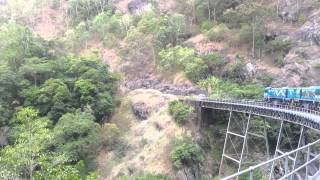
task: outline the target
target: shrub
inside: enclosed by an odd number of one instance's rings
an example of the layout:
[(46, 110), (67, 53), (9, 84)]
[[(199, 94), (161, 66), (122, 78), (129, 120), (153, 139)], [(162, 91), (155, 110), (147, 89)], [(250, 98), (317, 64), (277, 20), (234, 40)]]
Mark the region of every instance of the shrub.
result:
[(194, 82), (196, 82), (206, 77), (208, 73), (208, 67), (205, 63), (201, 58), (195, 58), (190, 62), (185, 64), (185, 72), (187, 77)]
[(219, 42), (227, 39), (227, 38), (230, 34), (231, 32), (229, 28), (224, 24), (220, 24), (212, 28), (208, 31), (206, 35), (207, 35), (207, 36), (211, 41), (215, 41)]
[(175, 47), (163, 50), (159, 53), (160, 59), (160, 65), (162, 70), (182, 70), (183, 68), (184, 63), (192, 61), (192, 60), (195, 56), (195, 53), (193, 49), (187, 48), (181, 46), (177, 46)]
[(184, 71), (189, 79), (195, 82), (199, 81), (201, 79), (205, 78), (207, 75), (209, 70), (207, 64), (200, 58), (196, 55), (193, 49), (188, 48), (180, 46), (175, 47), (163, 50), (159, 53), (160, 59), (160, 69), (167, 72), (175, 73), (179, 71)]
[(278, 67), (283, 67), (284, 65), (284, 58), (281, 56), (277, 56), (274, 61), (275, 65)]
[(201, 27), (200, 27), (202, 32), (205, 32), (211, 29), (212, 27), (213, 29), (214, 23), (210, 21), (205, 21), (201, 23)]
[(227, 64), (228, 63), (223, 57), (220, 53), (214, 52), (216, 53), (211, 53), (206, 55), (202, 55), (201, 57), (204, 62), (208, 67), (208, 69), (207, 78), (210, 75), (215, 75), (220, 76), (224, 68)]
[(245, 69), (244, 71), (245, 64), (244, 60), (241, 58), (237, 58), (237, 59), (236, 63), (232, 64), (228, 69), (223, 75), (223, 77), (230, 80), (234, 82), (240, 83), (244, 83), (245, 79), (246, 79), (245, 74)]
[(291, 48), (292, 46), (292, 42), (289, 40), (284, 39), (280, 38), (276, 38), (276, 39), (269, 42), (266, 48), (266, 51), (272, 53), (272, 54), (277, 53), (283, 55), (287, 54)]
[(257, 99), (262, 98), (263, 92), (264, 91), (263, 87), (254, 84), (244, 85), (242, 86), (236, 83), (229, 82), (227, 81), (223, 81), (213, 76), (201, 81), (197, 84), (201, 87), (205, 88), (209, 88), (211, 89), (210, 96), (221, 98), (232, 98), (241, 99), (245, 98), (248, 99)]
[(122, 176), (118, 179), (121, 180), (170, 180), (170, 178), (164, 175), (158, 174), (144, 173), (140, 173), (142, 174), (139, 174), (135, 176), (130, 177), (126, 176)]
[(109, 11), (98, 14), (92, 21), (91, 25), (91, 29), (92, 33), (96, 33), (97, 36), (101, 38), (104, 38), (107, 34), (108, 36), (112, 35), (119, 38), (123, 38), (125, 34), (121, 25), (121, 20), (122, 16), (120, 14), (114, 13), (110, 10)]
[(170, 114), (178, 124), (185, 124), (190, 118), (192, 111), (193, 113), (193, 108), (188, 105), (182, 103), (176, 100), (169, 103), (169, 112)]
[(100, 130), (100, 137), (101, 145), (106, 147), (110, 150), (111, 150), (116, 147), (114, 146), (117, 144), (122, 140), (121, 133), (119, 129), (115, 124), (108, 123), (104, 125), (103, 126)]
[(186, 136), (179, 139), (175, 140), (174, 145), (174, 147), (170, 154), (170, 157), (175, 167), (179, 169), (183, 166), (191, 167), (192, 166), (200, 164), (204, 159), (203, 153), (200, 147), (193, 141), (191, 137)]
[(256, 78), (261, 81), (262, 81), (262, 82), (265, 87), (269, 87), (272, 83), (274, 79), (273, 77), (266, 73), (264, 73), (260, 75)]

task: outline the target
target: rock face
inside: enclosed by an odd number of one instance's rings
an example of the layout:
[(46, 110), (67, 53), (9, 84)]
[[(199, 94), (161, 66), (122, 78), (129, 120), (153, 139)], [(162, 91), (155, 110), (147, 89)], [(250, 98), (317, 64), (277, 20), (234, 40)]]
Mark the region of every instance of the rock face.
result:
[(145, 120), (150, 116), (151, 111), (152, 111), (150, 107), (149, 107), (143, 102), (137, 102), (139, 103), (132, 104), (132, 109), (134, 114), (138, 119)]
[(123, 83), (123, 87), (122, 87), (126, 92), (126, 90), (145, 89), (154, 89), (166, 94), (181, 95), (199, 94), (203, 94), (205, 93), (203, 90), (197, 89), (189, 85), (177, 85), (169, 84), (161, 82), (157, 77), (149, 75), (145, 75), (145, 76), (138, 78), (134, 80), (129, 80)]
[(298, 33), (301, 40), (306, 41), (314, 43), (319, 46), (320, 46), (320, 11), (318, 11), (316, 12), (310, 16), (310, 20), (303, 25), (300, 29)]
[(128, 5), (128, 10), (132, 13), (138, 13), (150, 10), (152, 7), (152, 6), (148, 0), (135, 0), (131, 1)]
[[(159, 91), (153, 90), (147, 90), (139, 89), (129, 93), (130, 98), (130, 102), (133, 114), (140, 120), (146, 120), (150, 117), (153, 112), (157, 112), (160, 108), (164, 106), (167, 100), (164, 95), (162, 95)], [(144, 94), (141, 93), (143, 92)]]
[(273, 84), (275, 86), (288, 86), (292, 87), (297, 86), (309, 86), (316, 85), (320, 84), (320, 79), (318, 78), (320, 75), (320, 70), (318, 67), (320, 63), (320, 47), (315, 45), (311, 46), (302, 46), (301, 45), (292, 49), (286, 56), (284, 60), (285, 66), (281, 69), (281, 73), (277, 79)]

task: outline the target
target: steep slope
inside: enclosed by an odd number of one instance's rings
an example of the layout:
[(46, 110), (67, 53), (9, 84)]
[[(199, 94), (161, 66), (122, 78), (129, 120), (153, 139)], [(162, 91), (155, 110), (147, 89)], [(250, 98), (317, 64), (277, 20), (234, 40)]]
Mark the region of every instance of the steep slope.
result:
[[(100, 162), (99, 171), (104, 175), (104, 179), (114, 179), (122, 175), (129, 175), (136, 174), (140, 172), (147, 172), (157, 174), (165, 174), (171, 177), (175, 177), (175, 172), (169, 158), (170, 150), (170, 143), (172, 139), (186, 133), (192, 133), (192, 130), (178, 127), (171, 118), (167, 111), (167, 106), (169, 101), (176, 99), (176, 97), (172, 95), (162, 94), (161, 92), (154, 90), (141, 90), (143, 89), (131, 91), (125, 98), (120, 107), (112, 118), (111, 122), (117, 124), (117, 125), (125, 135), (128, 145), (127, 153), (123, 157), (117, 158), (114, 152), (105, 153), (103, 150), (98, 158)], [(147, 119), (141, 119), (140, 115), (145, 113)]]

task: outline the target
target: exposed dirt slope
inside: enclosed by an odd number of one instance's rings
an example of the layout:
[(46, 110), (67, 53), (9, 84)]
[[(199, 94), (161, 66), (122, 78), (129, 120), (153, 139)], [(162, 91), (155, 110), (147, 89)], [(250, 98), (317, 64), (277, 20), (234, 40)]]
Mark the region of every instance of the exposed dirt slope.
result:
[(53, 0), (49, 0), (47, 6), (46, 6), (39, 10), (39, 12), (36, 17), (36, 19), (37, 19), (33, 28), (34, 31), (42, 37), (46, 39), (51, 39), (55, 38), (58, 34), (68, 29), (68, 22), (66, 16), (67, 3), (65, 0), (61, 0), (61, 5), (60, 3), (56, 5), (58, 7), (54, 7)]
[[(124, 99), (125, 99), (111, 121), (119, 126), (121, 130), (125, 133), (130, 148), (126, 155), (120, 159), (116, 159), (113, 153), (107, 153), (102, 151), (99, 157), (99, 170), (104, 177), (104, 179), (114, 179), (121, 175), (128, 175), (143, 171), (153, 173), (159, 173), (174, 176), (174, 171), (169, 158), (170, 141), (176, 136), (186, 133), (191, 133), (191, 132), (177, 126), (171, 118), (167, 111), (167, 105), (170, 100), (176, 99), (176, 97), (172, 95), (167, 95), (155, 90), (140, 90), (131, 91)], [(145, 104), (146, 108), (153, 109), (149, 117), (145, 120), (140, 120), (133, 114), (132, 105), (139, 103)]]

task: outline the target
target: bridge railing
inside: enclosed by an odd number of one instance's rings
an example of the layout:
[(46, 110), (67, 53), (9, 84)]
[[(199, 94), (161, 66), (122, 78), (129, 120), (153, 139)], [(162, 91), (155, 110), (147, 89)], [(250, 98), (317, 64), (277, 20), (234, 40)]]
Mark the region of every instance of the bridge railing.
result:
[[(261, 163), (257, 165), (249, 167), (249, 168), (221, 179), (224, 180), (229, 180), (244, 176), (248, 176), (250, 180), (253, 180), (253, 174), (255, 170), (260, 169), (263, 167), (276, 161), (284, 159), (285, 165), (285, 174), (281, 177), (279, 178), (282, 180), (287, 179), (299, 171), (304, 169), (305, 167), (305, 176), (307, 176), (310, 174), (308, 170), (308, 166), (312, 163), (320, 159), (320, 154), (315, 155), (311, 160), (310, 158), (312, 153), (311, 152), (311, 148), (316, 146), (320, 144), (320, 139), (318, 140), (313, 142), (289, 152), (283, 154), (267, 161)], [(305, 163), (298, 167), (296, 167), (290, 170), (288, 166), (288, 160), (290, 156), (303, 151), (306, 151), (307, 155), (307, 159), (306, 159)], [(273, 170), (270, 170), (271, 173), (273, 173)]]
[(257, 106), (269, 108), (276, 108), (280, 109), (289, 110), (307, 113), (316, 115), (320, 116), (320, 111), (317, 111), (304, 108), (287, 105), (283, 105), (279, 104), (277, 105), (270, 103), (266, 102), (262, 100), (254, 101), (256, 100), (240, 100), (222, 99), (215, 99), (198, 97), (194, 97), (190, 99), (192, 99), (198, 101), (212, 102), (236, 104), (240, 104)]

